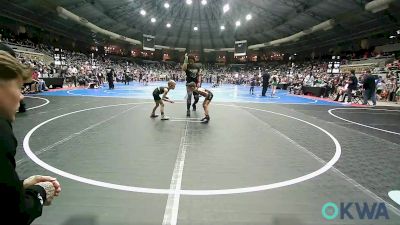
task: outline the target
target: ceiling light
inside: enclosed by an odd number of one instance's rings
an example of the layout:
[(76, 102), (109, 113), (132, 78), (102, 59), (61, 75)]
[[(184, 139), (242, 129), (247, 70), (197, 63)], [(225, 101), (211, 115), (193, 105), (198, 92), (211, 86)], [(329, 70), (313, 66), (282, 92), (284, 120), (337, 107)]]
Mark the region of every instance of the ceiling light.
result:
[(225, 4), (223, 7), (223, 13), (227, 13), (225, 12), (229, 11), (230, 7), (229, 8), (229, 4)]
[(223, 25), (221, 25), (220, 28), (221, 30), (225, 30), (225, 26)]
[(155, 18), (151, 18), (151, 22), (154, 23), (156, 22), (156, 19)]
[(400, 30), (397, 30), (397, 34), (400, 35)]
[(186, 0), (186, 2), (189, 6), (190, 5), (192, 4), (192, 0)]
[(171, 26), (170, 22), (169, 24), (168, 22), (166, 25), (167, 28), (170, 28)]
[(241, 23), (239, 19), (238, 22), (237, 20), (235, 24), (237, 27), (241, 25)]
[(144, 16), (145, 14), (146, 16), (146, 11), (142, 9), (140, 12), (140, 14)]
[(252, 19), (252, 15), (250, 14), (249, 13), (246, 17), (247, 22), (248, 21)]
[(164, 7), (168, 9), (170, 6), (168, 2), (167, 1), (164, 5)]
[(197, 31), (198, 29), (198, 27), (196, 25), (193, 29), (195, 30), (193, 31)]
[(202, 0), (201, 3), (202, 5), (206, 5), (207, 3), (207, 1), (206, 0)]

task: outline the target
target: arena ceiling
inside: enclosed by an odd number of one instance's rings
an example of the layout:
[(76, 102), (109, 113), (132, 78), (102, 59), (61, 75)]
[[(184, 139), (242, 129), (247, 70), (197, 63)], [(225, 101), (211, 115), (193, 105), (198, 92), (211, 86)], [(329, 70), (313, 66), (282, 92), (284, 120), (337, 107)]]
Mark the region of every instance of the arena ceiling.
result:
[[(102, 28), (121, 35), (141, 41), (143, 34), (155, 35), (156, 45), (194, 49), (207, 49), (232, 48), (235, 40), (248, 40), (249, 45), (259, 44), (287, 37), (312, 27), (330, 19), (335, 19), (335, 27), (326, 31), (320, 31), (304, 37), (297, 41), (273, 47), (278, 48), (290, 47), (292, 49), (313, 48), (365, 36), (379, 30), (398, 29), (400, 18), (400, 1), (394, 1), (388, 10), (375, 13), (365, 10), (365, 5), (371, 0), (207, 0), (205, 5), (201, 4), (203, 0), (192, 0), (190, 5), (183, 0), (54, 0), (13, 0), (0, 10), (2, 14), (21, 20), (27, 20), (35, 22), (62, 32), (68, 32), (69, 37), (97, 39), (98, 43), (108, 40), (97, 36), (88, 29), (84, 29), (72, 21), (68, 21), (58, 16), (55, 7), (60, 6)], [(229, 10), (224, 13), (223, 8), (228, 2)], [(247, 21), (246, 16), (251, 14), (251, 19)], [(165, 7), (165, 2), (169, 2), (169, 8)], [(240, 26), (236, 26), (236, 22), (240, 20)], [(167, 28), (167, 22), (172, 26)], [(153, 17), (156, 22), (151, 22)], [(221, 30), (222, 25), (225, 29)]]

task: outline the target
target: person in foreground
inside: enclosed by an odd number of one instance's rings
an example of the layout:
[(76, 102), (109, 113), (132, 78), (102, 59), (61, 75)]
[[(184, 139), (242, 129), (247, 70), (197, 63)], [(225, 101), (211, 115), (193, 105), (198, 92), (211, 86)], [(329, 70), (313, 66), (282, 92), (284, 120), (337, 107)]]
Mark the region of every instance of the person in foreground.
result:
[(203, 103), (204, 113), (205, 111), (205, 116), (201, 121), (204, 123), (208, 123), (210, 119), (209, 112), (208, 108), (211, 101), (213, 97), (213, 93), (210, 91), (206, 89), (199, 87), (197, 87), (196, 83), (192, 82), (187, 85), (189, 90), (202, 96), (206, 98), (205, 99)]
[[(155, 114), (156, 109), (161, 105), (160, 109), (161, 115), (161, 120), (166, 120), (170, 119), (164, 114), (164, 105), (163, 101), (174, 103), (174, 102), (167, 97), (168, 92), (175, 89), (176, 84), (174, 80), (170, 80), (168, 83), (168, 87), (157, 87), (153, 92), (153, 97), (156, 104), (152, 111), (151, 115), (150, 116), (151, 118), (155, 118), (159, 116)], [(162, 98), (161, 99), (160, 95), (163, 94)]]
[(22, 84), (31, 77), (31, 71), (19, 62), (10, 54), (5, 51), (0, 51), (0, 191), (4, 207), (0, 211), (0, 224), (16, 224), (20, 225), (31, 224), (37, 217), (41, 216), (43, 206), (50, 205), (54, 197), (59, 195), (61, 191), (61, 187), (57, 179), (49, 176), (35, 175), (21, 181), (15, 169), (16, 165), (15, 157), (17, 142), (12, 129), (12, 123), (15, 119), (15, 114), (19, 107), (20, 102), (23, 98), (21, 91)]

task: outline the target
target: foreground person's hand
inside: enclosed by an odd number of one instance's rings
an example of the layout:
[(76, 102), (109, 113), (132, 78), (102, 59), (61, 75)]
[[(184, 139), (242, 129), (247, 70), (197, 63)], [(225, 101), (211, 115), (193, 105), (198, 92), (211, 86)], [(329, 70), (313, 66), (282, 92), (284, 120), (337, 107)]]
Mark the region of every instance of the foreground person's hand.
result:
[(48, 182), (40, 182), (35, 185), (41, 186), (45, 191), (46, 193), (46, 198), (43, 205), (47, 206), (51, 205), (52, 201), (53, 200), (55, 196), (56, 190), (52, 182), (46, 181)]
[(41, 182), (51, 182), (53, 185), (55, 189), (55, 196), (57, 196), (60, 194), (61, 190), (61, 186), (57, 180), (56, 178), (49, 176), (35, 175), (28, 178), (23, 181), (23, 187), (25, 188), (29, 188), (27, 187), (35, 185)]

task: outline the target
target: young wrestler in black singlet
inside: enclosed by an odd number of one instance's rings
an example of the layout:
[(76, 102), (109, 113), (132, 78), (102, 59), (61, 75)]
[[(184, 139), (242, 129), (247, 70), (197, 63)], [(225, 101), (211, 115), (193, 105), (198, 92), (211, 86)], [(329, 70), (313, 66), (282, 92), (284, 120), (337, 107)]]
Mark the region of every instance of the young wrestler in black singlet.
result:
[[(168, 117), (164, 115), (164, 105), (163, 101), (168, 101), (166, 102), (175, 103), (167, 97), (169, 90), (171, 90), (175, 89), (176, 84), (175, 81), (171, 80), (168, 83), (168, 87), (157, 87), (153, 92), (153, 97), (156, 104), (152, 111), (151, 116), (149, 117), (154, 118), (159, 116), (155, 114), (155, 112), (159, 105), (161, 105), (160, 109), (161, 115), (161, 120), (166, 120), (170, 119)], [(163, 94), (163, 95), (161, 99), (160, 95)]]
[(192, 82), (187, 85), (190, 90), (194, 93), (196, 93), (204, 97), (205, 97), (205, 99), (203, 103), (204, 113), (205, 111), (205, 116), (201, 121), (205, 122), (203, 123), (208, 123), (210, 119), (209, 112), (208, 108), (210, 103), (213, 98), (213, 93), (210, 91), (206, 89), (200, 87), (196, 87), (196, 83)]

